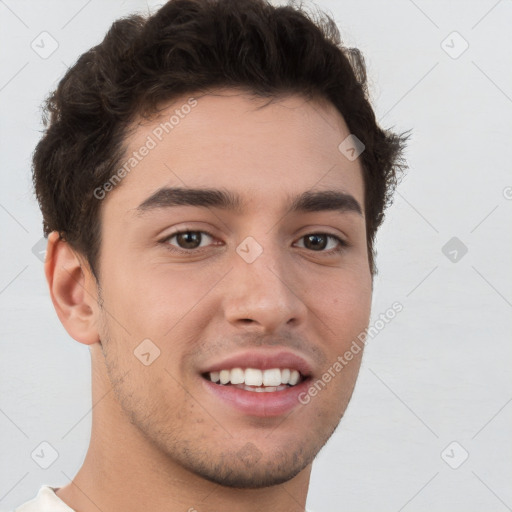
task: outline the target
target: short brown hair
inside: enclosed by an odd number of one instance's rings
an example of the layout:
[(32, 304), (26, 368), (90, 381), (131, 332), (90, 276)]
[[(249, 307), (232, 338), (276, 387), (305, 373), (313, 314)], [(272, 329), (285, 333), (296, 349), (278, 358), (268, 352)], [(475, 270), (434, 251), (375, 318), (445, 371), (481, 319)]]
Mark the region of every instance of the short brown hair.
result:
[(34, 152), (33, 161), (33, 178), (36, 194), (43, 216), (43, 228), (45, 236), (54, 230), (86, 259), (97, 280), (99, 251), (101, 241), (100, 210), (101, 202), (93, 192), (112, 177), (124, 153), (124, 142), (131, 123), (140, 115), (155, 113), (158, 105), (188, 93), (226, 86), (247, 89), (259, 96), (271, 98), (289, 94), (323, 98), (331, 102), (343, 116), (351, 133), (364, 143), (365, 149), (360, 158), (363, 169), (367, 242), (371, 273), (375, 273), (374, 256), (374, 239), (401, 173), (406, 166), (401, 155), (407, 136), (380, 129), (368, 98), (366, 71), (363, 57), (357, 49), (343, 47), (335, 21), (319, 10), (317, 20), (301, 8), (292, 5), (276, 7), (265, 0), (171, 0), (151, 16), (132, 15), (114, 22), (102, 42), (82, 55), (68, 71), (46, 101), (43, 116), (46, 129)]

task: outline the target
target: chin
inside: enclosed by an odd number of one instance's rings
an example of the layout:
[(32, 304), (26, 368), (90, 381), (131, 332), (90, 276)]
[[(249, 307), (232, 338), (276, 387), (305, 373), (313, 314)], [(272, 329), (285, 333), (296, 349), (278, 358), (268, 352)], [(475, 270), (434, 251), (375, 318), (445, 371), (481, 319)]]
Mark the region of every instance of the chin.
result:
[(303, 460), (299, 461), (296, 454), (290, 454), (283, 460), (279, 461), (271, 460), (265, 463), (259, 461), (253, 464), (246, 464), (242, 461), (238, 460), (233, 460), (228, 463), (229, 458), (222, 463), (217, 464), (215, 467), (204, 468), (195, 468), (195, 473), (200, 476), (212, 482), (225, 487), (244, 489), (255, 489), (269, 487), (281, 484), (287, 482), (299, 474), (313, 460)]

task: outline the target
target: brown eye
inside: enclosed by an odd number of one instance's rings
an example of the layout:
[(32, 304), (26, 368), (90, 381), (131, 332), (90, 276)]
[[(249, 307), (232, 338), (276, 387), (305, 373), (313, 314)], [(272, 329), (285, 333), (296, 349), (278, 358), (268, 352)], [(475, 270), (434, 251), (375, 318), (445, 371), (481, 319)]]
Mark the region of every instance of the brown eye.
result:
[[(209, 234), (203, 231), (192, 231), (183, 231), (175, 233), (167, 238), (164, 242), (173, 247), (170, 249), (180, 251), (180, 250), (187, 251), (193, 251), (191, 250), (202, 248), (201, 244), (203, 241), (205, 236), (210, 239), (214, 238)], [(176, 239), (176, 243), (171, 243), (172, 239)]]
[(185, 233), (180, 233), (176, 235), (176, 239), (180, 247), (186, 249), (194, 249), (200, 246), (201, 240), (201, 234), (198, 232), (183, 232)]
[(305, 247), (310, 249), (317, 250), (317, 249), (322, 250), (327, 246), (328, 236), (321, 234), (313, 234), (304, 236), (305, 243)]
[[(316, 252), (333, 253), (339, 252), (347, 245), (345, 241), (336, 236), (323, 233), (311, 233), (300, 238), (304, 241), (304, 247), (311, 250)], [(324, 250), (329, 246), (330, 245), (329, 250)], [(329, 244), (329, 240), (331, 243)]]

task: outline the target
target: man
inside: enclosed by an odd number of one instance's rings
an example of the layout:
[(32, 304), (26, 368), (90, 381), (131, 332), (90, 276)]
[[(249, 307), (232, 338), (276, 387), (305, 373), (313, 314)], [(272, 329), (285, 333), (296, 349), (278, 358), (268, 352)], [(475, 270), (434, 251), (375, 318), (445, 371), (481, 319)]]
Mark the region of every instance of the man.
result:
[[(48, 242), (45, 271), (56, 313), (71, 337), (90, 348), (92, 364), (93, 421), (90, 445), (83, 465), (72, 481), (61, 487), (42, 486), (36, 498), (16, 509), (20, 511), (141, 511), (304, 511), (313, 459), (334, 432), (350, 400), (360, 366), (365, 330), (369, 322), (374, 264), (374, 238), (403, 165), (401, 154), (406, 138), (380, 129), (367, 98), (364, 65), (359, 53), (342, 47), (335, 24), (326, 16), (315, 22), (296, 6), (275, 7), (263, 0), (172, 0), (150, 17), (134, 16), (115, 22), (102, 43), (80, 57), (47, 102), (48, 127), (34, 154), (34, 181)], [(342, 366), (338, 357), (350, 350), (354, 356)]]

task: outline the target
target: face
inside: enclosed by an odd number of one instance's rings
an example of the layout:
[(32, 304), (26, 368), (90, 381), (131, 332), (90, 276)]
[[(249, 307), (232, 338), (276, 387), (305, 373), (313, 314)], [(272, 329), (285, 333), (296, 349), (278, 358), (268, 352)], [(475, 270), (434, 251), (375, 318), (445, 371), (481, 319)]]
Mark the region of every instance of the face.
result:
[[(157, 120), (140, 122), (128, 140), (127, 157), (138, 161), (101, 204), (102, 239), (99, 263), (102, 305), (98, 312), (98, 332), (105, 361), (102, 368), (127, 419), (168, 461), (211, 481), (231, 487), (262, 487), (287, 481), (307, 467), (337, 427), (351, 396), (360, 365), (361, 350), (341, 370), (335, 364), (368, 324), (371, 298), (371, 277), (367, 254), (362, 173), (359, 161), (348, 161), (337, 147), (349, 134), (346, 124), (333, 106), (293, 96), (269, 103), (235, 90), (220, 90), (214, 95), (197, 96), (192, 104), (188, 96), (166, 108)], [(180, 113), (166, 133), (161, 124), (168, 121), (178, 108)]]

